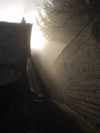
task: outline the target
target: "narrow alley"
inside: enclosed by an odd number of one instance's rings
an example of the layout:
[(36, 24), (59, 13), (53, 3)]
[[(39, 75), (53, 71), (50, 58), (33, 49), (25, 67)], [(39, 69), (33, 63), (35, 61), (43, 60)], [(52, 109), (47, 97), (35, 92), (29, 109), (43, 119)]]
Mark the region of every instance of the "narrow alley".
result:
[[(34, 61), (31, 61), (28, 65), (28, 76), (30, 84), (28, 83), (27, 82), (21, 92), (21, 98), (20, 102), (16, 104), (16, 107), (14, 107), (12, 114), (6, 122), (4, 126), (4, 128), (2, 128), (1, 132), (6, 133), (34, 133), (38, 132), (43, 133), (52, 133), (56, 132), (63, 133), (67, 132), (70, 133), (98, 133), (98, 131), (82, 119), (75, 113), (71, 110), (65, 105), (64, 106), (63, 102), (57, 101), (57, 99), (52, 97), (47, 88), (47, 86), (44, 81)], [(52, 84), (51, 87), (53, 87)], [(30, 69), (33, 68), (32, 70)], [(33, 73), (32, 71), (33, 69)], [(31, 83), (31, 87), (30, 85)]]

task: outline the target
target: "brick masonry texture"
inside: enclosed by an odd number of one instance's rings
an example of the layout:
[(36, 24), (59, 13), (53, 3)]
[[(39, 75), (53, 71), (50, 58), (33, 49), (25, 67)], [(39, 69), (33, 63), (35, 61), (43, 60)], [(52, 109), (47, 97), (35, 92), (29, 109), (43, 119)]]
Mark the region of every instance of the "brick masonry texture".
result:
[(91, 124), (98, 129), (100, 128), (100, 41), (98, 42), (92, 42), (88, 34), (91, 28), (92, 22), (95, 21), (100, 18), (100, 13), (96, 13), (95, 15), (89, 23), (82, 29), (78, 35), (74, 37), (68, 45), (63, 49), (61, 53), (55, 61), (54, 64), (53, 64), (57, 79), (59, 88), (59, 91), (61, 91), (63, 95), (65, 104), (68, 106), (80, 115)]

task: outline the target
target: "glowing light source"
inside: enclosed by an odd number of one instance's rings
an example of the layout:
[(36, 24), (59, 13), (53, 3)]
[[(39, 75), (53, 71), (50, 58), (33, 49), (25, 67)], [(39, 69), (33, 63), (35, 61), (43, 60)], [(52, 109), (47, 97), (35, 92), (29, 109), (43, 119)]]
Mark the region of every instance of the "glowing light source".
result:
[(26, 23), (33, 23), (32, 33), (31, 38), (31, 49), (35, 50), (39, 50), (43, 48), (44, 44), (43, 43), (43, 39), (42, 34), (39, 29), (35, 21), (35, 17), (37, 16), (37, 12), (36, 11), (32, 11), (31, 13), (31, 11), (25, 14), (23, 9), (21, 8), (23, 7), (17, 6), (12, 6), (8, 8), (6, 8), (0, 12), (0, 19), (4, 21), (11, 22), (21, 22), (22, 18), (25, 17)]
[(2, 11), (1, 10), (0, 16), (3, 21), (13, 22), (17, 22), (21, 21), (21, 20), (23, 16), (23, 12), (21, 8), (19, 7), (10, 7), (6, 9)]
[(42, 34), (38, 28), (37, 24), (35, 23), (33, 23), (32, 33), (31, 38), (31, 49), (39, 50), (43, 48), (43, 38)]

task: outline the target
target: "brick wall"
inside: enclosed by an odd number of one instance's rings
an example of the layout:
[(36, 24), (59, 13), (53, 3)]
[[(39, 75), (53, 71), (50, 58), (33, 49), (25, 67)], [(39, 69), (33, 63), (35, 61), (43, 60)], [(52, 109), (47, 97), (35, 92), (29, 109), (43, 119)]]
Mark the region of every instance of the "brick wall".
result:
[(91, 41), (88, 34), (90, 30), (91, 26), (91, 21), (96, 21), (100, 18), (100, 14), (97, 13), (91, 20), (71, 41), (62, 51), (61, 53), (55, 61), (54, 64), (56, 75), (58, 83), (59, 89), (63, 94), (65, 104), (68, 106), (83, 117), (86, 120), (98, 129), (100, 126), (100, 42), (95, 42), (95, 43)]

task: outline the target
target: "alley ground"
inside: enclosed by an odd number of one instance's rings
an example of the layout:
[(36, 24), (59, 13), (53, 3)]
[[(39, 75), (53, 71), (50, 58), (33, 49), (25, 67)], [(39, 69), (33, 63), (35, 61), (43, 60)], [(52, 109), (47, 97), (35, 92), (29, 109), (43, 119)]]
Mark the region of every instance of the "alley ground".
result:
[[(32, 75), (31, 68), (29, 74), (31, 72), (30, 76), (28, 77), (31, 82), (31, 86), (27, 83), (24, 87), (22, 91), (20, 96), (18, 96), (19, 102), (18, 101), (15, 107), (14, 105), (14, 108), (9, 118), (6, 122), (4, 126), (1, 131), (3, 133), (97, 133), (99, 132), (82, 119), (75, 113), (62, 103), (57, 101), (57, 100), (50, 96), (49, 92), (47, 92), (46, 86), (42, 78), (40, 74), (39, 76), (39, 72), (35, 66), (35, 65), (33, 62), (34, 70), (33, 74)], [(6, 101), (7, 100), (6, 98), (10, 99), (9, 98), (5, 96)], [(13, 91), (12, 94), (13, 96)]]

